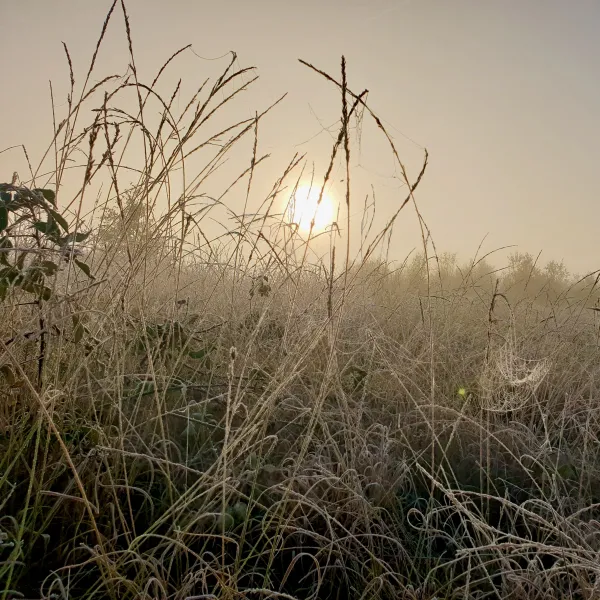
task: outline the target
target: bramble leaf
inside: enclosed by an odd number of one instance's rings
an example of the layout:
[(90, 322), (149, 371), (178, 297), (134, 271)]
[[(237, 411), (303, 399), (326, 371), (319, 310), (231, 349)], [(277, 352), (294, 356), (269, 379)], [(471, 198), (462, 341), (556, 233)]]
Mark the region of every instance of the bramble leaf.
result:
[(80, 323), (75, 327), (74, 332), (74, 339), (75, 343), (79, 343), (82, 339), (86, 331), (84, 326)]
[(25, 291), (29, 293), (37, 295), (41, 299), (45, 301), (49, 300), (52, 295), (52, 290), (46, 286), (38, 283), (32, 283), (28, 281), (23, 281), (20, 287)]
[(210, 352), (206, 349), (201, 349), (203, 350), (195, 351), (190, 351), (188, 354), (189, 357), (193, 359), (200, 360), (204, 359), (208, 354)]
[(76, 259), (74, 259), (75, 264), (91, 279), (95, 279), (95, 278), (91, 273), (90, 266), (85, 263)]
[(65, 232), (68, 232), (68, 224), (62, 215), (61, 215), (56, 211), (51, 209), (47, 209), (49, 213)]
[(7, 364), (5, 364), (0, 367), (0, 373), (6, 381), (11, 388), (15, 384), (16, 378), (14, 372), (11, 366)]
[(57, 264), (51, 261), (42, 261), (39, 265), (44, 274), (48, 276), (52, 276), (55, 275), (59, 268)]
[(0, 206), (0, 232), (4, 231), (8, 226), (8, 211), (6, 207), (2, 206)]
[(54, 205), (55, 205), (55, 203), (56, 195), (54, 191), (49, 189), (39, 189), (39, 188), (34, 190), (34, 192), (40, 193), (46, 200)]
[(75, 234), (74, 235), (73, 240), (75, 243), (79, 243), (85, 241), (89, 236), (91, 232), (85, 232), (87, 233), (79, 232)]

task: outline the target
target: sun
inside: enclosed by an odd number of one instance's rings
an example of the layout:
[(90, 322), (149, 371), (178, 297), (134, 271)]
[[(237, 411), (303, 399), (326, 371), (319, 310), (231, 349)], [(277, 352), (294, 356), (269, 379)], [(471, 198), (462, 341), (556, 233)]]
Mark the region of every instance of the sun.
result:
[(309, 232), (311, 228), (311, 224), (314, 218), (313, 233), (319, 233), (333, 223), (335, 215), (334, 201), (331, 195), (326, 192), (323, 193), (320, 204), (319, 199), (321, 190), (319, 186), (315, 185), (312, 186), (307, 184), (299, 186), (289, 204), (289, 221), (298, 225), (299, 229), (304, 232)]

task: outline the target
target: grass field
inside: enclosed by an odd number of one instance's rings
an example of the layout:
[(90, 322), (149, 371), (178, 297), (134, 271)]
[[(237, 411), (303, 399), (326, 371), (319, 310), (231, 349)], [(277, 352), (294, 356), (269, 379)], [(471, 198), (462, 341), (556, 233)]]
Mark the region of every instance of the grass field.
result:
[[(418, 185), (427, 167), (411, 181), (389, 137), (390, 149), (407, 184), (385, 227), (375, 232), (364, 219), (359, 241), (332, 232), (299, 232), (274, 210), (274, 200), (306, 180), (303, 156), (294, 157), (262, 202), (249, 202), (242, 215), (226, 212), (229, 189), (250, 199), (255, 171), (261, 167), (259, 125), (266, 111), (249, 120), (225, 122), (222, 114), (253, 81), (252, 71), (237, 68), (237, 59), (175, 111), (172, 93), (159, 96), (160, 80), (139, 82), (130, 37), (129, 78), (108, 77), (94, 84), (95, 57), (80, 84), (73, 73), (65, 115), (57, 115), (47, 158), (54, 157), (50, 176), (40, 167), (4, 186), (0, 218), (0, 586), (2, 598), (389, 599), (496, 598), (500, 599), (600, 598), (600, 298), (597, 273), (577, 280), (555, 262), (543, 267), (528, 255), (514, 255), (506, 269), (494, 269), (483, 255), (464, 265), (436, 251), (422, 218), (423, 249), (403, 263), (382, 258), (397, 217), (417, 208)], [(345, 216), (351, 203), (350, 122), (359, 113), (386, 131), (360, 92), (347, 87), (344, 61), (339, 75), (314, 74), (330, 80), (333, 98), (342, 99), (339, 134), (323, 172), (326, 181), (335, 163), (346, 168), (347, 196), (339, 229), (351, 231)], [(212, 175), (240, 143), (250, 149), (220, 197), (202, 193)], [(19, 205), (9, 204), (37, 187), (57, 192)], [(311, 247), (328, 239), (327, 260), (317, 260)], [(120, 19), (118, 4), (106, 19)], [(214, 234), (213, 214), (223, 226)]]

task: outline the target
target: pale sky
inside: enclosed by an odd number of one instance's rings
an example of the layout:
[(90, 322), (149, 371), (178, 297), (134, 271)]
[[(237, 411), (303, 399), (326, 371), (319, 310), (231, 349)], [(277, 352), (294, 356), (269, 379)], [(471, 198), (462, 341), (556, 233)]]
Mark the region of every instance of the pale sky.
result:
[[(340, 57), (346, 55), (350, 87), (357, 92), (369, 88), (368, 102), (389, 128), (412, 175), (416, 177), (424, 146), (430, 151), (430, 166), (416, 197), (439, 250), (453, 252), (468, 260), (487, 233), (484, 251), (511, 244), (535, 254), (543, 249), (542, 260), (564, 260), (569, 269), (582, 273), (600, 268), (600, 8), (599, 0), (307, 0), (300, 2), (273, 0), (203, 2), (190, 0), (127, 0), (138, 66), (142, 79), (150, 82), (164, 59), (189, 42), (199, 57), (215, 58), (235, 49), (241, 66), (256, 66), (260, 77), (250, 94), (236, 104), (240, 119), (248, 118), (284, 93), (289, 95), (261, 129), (261, 147), (275, 156), (269, 179), (274, 180), (295, 151), (309, 151), (315, 161), (324, 163), (330, 151), (331, 137), (326, 131), (307, 144), (302, 144), (339, 118), (339, 94), (297, 61), (299, 57), (338, 77)], [(68, 44), (78, 79), (83, 79), (110, 0), (0, 0), (2, 93), (0, 97), (1, 132), (0, 149), (23, 143), (36, 163), (52, 134), (47, 80), (51, 79), (64, 104), (68, 75), (61, 42)], [(366, 116), (361, 154), (353, 146), (357, 204), (373, 183), (384, 214), (389, 213), (405, 194), (394, 188), (393, 167), (387, 148)], [(117, 12), (101, 57), (101, 73), (124, 72), (128, 62), (121, 18)], [(216, 74), (229, 60), (207, 61), (190, 54), (171, 68), (172, 83), (182, 76), (190, 91), (205, 77)], [(420, 242), (417, 223), (411, 208), (402, 218), (393, 241), (394, 258), (401, 259)], [(0, 154), (0, 181), (9, 181), (14, 170), (27, 174), (21, 153), (13, 151)]]

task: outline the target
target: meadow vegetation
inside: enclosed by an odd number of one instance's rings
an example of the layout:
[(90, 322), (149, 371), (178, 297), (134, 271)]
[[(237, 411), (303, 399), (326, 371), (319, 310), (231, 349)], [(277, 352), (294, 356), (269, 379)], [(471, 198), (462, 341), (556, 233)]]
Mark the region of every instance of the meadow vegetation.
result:
[[(383, 229), (374, 232), (365, 221), (359, 250), (335, 230), (302, 234), (273, 209), (274, 200), (307, 179), (306, 157), (294, 156), (262, 202), (254, 201), (253, 180), (261, 164), (259, 124), (278, 113), (267, 109), (250, 119), (223, 123), (221, 115), (253, 81), (252, 70), (239, 68), (235, 55), (217, 79), (203, 82), (189, 101), (174, 103), (177, 89), (160, 96), (161, 75), (176, 66), (177, 52), (150, 83), (139, 80), (125, 5), (115, 2), (104, 24), (93, 59), (81, 83), (72, 68), (66, 114), (55, 116), (54, 137), (40, 167), (1, 186), (0, 206), (0, 598), (392, 599), (493, 598), (521, 600), (600, 597), (600, 310), (597, 274), (575, 279), (560, 263), (541, 265), (531, 255), (514, 253), (505, 269), (492, 267), (493, 256), (478, 256), (466, 265), (437, 252), (422, 218), (423, 248), (403, 262), (385, 260), (385, 246), (402, 211), (418, 210), (417, 187), (427, 167), (411, 180), (389, 137), (390, 149), (405, 180), (404, 193)], [(328, 75), (305, 63), (319, 77), (326, 77), (341, 108), (339, 132), (319, 187), (337, 160), (344, 166), (348, 188), (338, 228), (349, 232), (345, 219), (351, 203), (350, 121), (359, 114), (387, 132), (362, 93), (348, 87), (344, 60), (340, 75)], [(130, 50), (128, 75), (94, 80), (93, 73), (107, 26), (123, 18)], [(250, 150), (219, 197), (204, 191), (211, 178), (240, 143)], [(227, 212), (228, 193), (249, 199), (243, 214)], [(329, 239), (327, 260), (311, 259), (315, 237)], [(223, 227), (216, 235), (211, 220), (216, 213)], [(44, 170), (50, 156), (55, 162), (49, 174)], [(84, 209), (97, 193), (91, 213)]]

